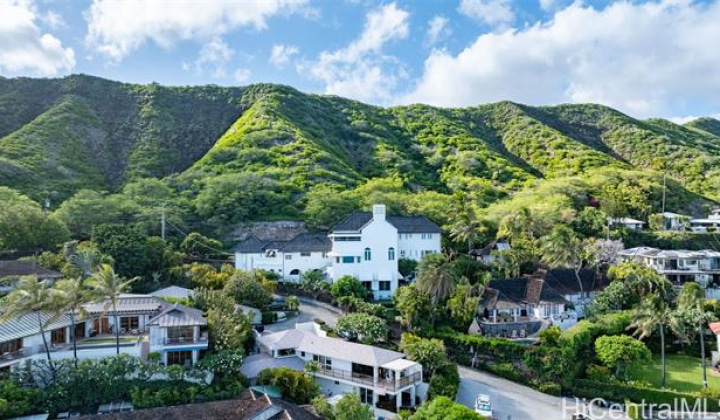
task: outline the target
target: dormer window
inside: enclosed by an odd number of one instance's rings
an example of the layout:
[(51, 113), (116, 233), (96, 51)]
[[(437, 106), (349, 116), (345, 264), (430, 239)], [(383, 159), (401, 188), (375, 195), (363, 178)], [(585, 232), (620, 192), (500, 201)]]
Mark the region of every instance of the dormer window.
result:
[(395, 259), (395, 249), (394, 247), (390, 247), (388, 250), (388, 260), (390, 261), (394, 261)]
[(365, 248), (364, 254), (365, 260), (366, 261), (371, 261), (371, 250), (368, 246), (368, 248)]

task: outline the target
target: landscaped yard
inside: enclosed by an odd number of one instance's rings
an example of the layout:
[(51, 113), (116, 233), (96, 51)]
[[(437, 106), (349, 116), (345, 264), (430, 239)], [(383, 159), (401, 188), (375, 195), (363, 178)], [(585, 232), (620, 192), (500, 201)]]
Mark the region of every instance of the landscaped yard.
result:
[[(680, 391), (699, 391), (702, 387), (702, 371), (700, 358), (678, 355), (669, 355), (666, 357), (667, 369), (667, 387), (673, 389)], [(648, 381), (651, 385), (659, 387), (662, 371), (660, 357), (659, 355), (654, 355), (652, 361), (635, 367), (629, 371), (629, 375), (630, 379)], [(708, 365), (707, 374), (709, 387), (714, 388), (720, 388), (720, 376), (716, 376), (710, 368), (710, 364), (708, 360)]]
[[(78, 345), (112, 345), (116, 344), (116, 338), (104, 337), (102, 338), (90, 338), (78, 340)], [(120, 337), (120, 344), (127, 344), (134, 343), (138, 341), (138, 337)]]

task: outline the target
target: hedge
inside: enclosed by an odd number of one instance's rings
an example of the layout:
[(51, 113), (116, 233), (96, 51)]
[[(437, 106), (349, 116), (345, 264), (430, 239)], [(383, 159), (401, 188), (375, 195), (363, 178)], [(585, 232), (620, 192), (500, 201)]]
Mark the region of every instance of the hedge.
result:
[[(698, 399), (704, 398), (700, 394), (688, 393), (684, 393), (675, 391), (641, 387), (627, 384), (596, 381), (585, 379), (577, 379), (566, 384), (565, 389), (575, 397), (591, 399), (598, 398), (613, 402), (624, 402), (626, 399), (637, 403), (643, 402), (654, 404), (673, 404), (675, 400), (685, 399), (689, 406), (693, 406)], [(707, 409), (714, 412), (720, 411), (720, 401), (712, 398), (707, 398)]]
[(428, 399), (432, 399), (436, 397), (444, 396), (454, 400), (458, 391), (460, 382), (460, 378), (457, 364), (453, 363), (448, 363), (438, 369), (437, 369), (430, 381), (428, 391)]
[(485, 337), (477, 335), (469, 335), (447, 330), (442, 330), (434, 333), (434, 337), (442, 339), (446, 344), (447, 348), (457, 353), (463, 353), (469, 357), (469, 353), (470, 347), (479, 354), (491, 356), (498, 360), (507, 361), (521, 359), (529, 348), (527, 346), (514, 342), (505, 339)]

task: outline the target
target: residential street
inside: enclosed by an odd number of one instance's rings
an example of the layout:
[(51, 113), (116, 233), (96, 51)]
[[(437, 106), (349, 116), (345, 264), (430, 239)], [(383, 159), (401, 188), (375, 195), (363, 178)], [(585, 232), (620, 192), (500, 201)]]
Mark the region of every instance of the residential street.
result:
[[(575, 404), (573, 400), (550, 396), (539, 392), (532, 389), (492, 375), (460, 366), (459, 371), (461, 378), (460, 387), (456, 401), (468, 407), (474, 408), (474, 403), (478, 394), (482, 393), (490, 396), (493, 408), (494, 418), (498, 420), (557, 420), (570, 419), (575, 410)], [(599, 419), (618, 419), (607, 415), (593, 417)], [(566, 401), (567, 411), (563, 413), (563, 401)]]
[(326, 308), (327, 304), (325, 304), (307, 299), (301, 299), (298, 316), (283, 322), (265, 326), (265, 331), (271, 332), (275, 332), (294, 328), (296, 323), (301, 323), (312, 322), (315, 318), (319, 318), (323, 320), (330, 326), (334, 326), (337, 320), (340, 315), (339, 310), (333, 310)]

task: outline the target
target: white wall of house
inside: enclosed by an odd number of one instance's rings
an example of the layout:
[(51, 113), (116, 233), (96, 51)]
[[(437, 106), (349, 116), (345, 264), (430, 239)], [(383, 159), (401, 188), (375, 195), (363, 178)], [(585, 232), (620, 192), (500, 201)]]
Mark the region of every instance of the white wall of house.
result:
[(441, 235), (438, 233), (399, 233), (398, 238), (399, 258), (411, 259), (419, 262), (423, 256), (428, 253), (439, 253), (441, 250)]
[(325, 252), (315, 252), (303, 253), (299, 252), (285, 253), (277, 250), (274, 257), (269, 256), (265, 253), (235, 253), (235, 265), (236, 269), (245, 270), (251, 270), (255, 269), (271, 271), (281, 275), (285, 281), (298, 281), (304, 272), (315, 269), (323, 269), (330, 264), (330, 260)]

